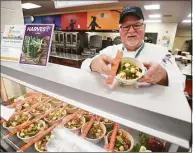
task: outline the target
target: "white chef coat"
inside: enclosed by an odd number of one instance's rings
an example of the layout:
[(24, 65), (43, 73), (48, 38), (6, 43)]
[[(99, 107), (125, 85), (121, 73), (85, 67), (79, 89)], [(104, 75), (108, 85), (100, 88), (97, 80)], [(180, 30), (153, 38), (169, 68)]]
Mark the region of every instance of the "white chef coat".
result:
[[(143, 48), (136, 58), (140, 61), (143, 62), (156, 62), (160, 64), (164, 67), (167, 72), (168, 76), (168, 85), (179, 89), (184, 90), (185, 84), (185, 77), (181, 72), (178, 67), (175, 61), (175, 57), (173, 56), (169, 53), (167, 48), (160, 45), (157, 45), (149, 43), (144, 43), (144, 47)], [(94, 59), (101, 55), (105, 55), (111, 57), (111, 58), (115, 58), (116, 55), (118, 50), (123, 50), (123, 57), (131, 57), (135, 58), (135, 56), (142, 46), (138, 49), (135, 51), (127, 51), (127, 50), (124, 46), (123, 48), (123, 44), (121, 44), (117, 45), (109, 46), (101, 51), (100, 50), (100, 54), (95, 56), (96, 57), (86, 59), (82, 64), (80, 68), (91, 72), (90, 67), (90, 65), (93, 60)], [(170, 56), (170, 58), (168, 60), (166, 55)]]

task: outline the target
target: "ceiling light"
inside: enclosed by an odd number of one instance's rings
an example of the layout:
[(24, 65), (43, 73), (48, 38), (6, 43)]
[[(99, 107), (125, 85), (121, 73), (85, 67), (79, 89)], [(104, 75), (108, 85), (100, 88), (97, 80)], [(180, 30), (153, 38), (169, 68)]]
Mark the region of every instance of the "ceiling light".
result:
[(154, 5), (144, 5), (144, 8), (147, 10), (151, 10), (160, 9), (160, 5), (158, 4)]
[(79, 6), (92, 5), (99, 4), (116, 3), (119, 1), (117, 0), (113, 0), (103, 1), (105, 0), (101, 1), (96, 0), (98, 1), (66, 1), (58, 0), (54, 0), (55, 9), (56, 8), (60, 8), (75, 7)]
[(189, 14), (188, 17), (191, 17), (192, 14)]
[(40, 8), (42, 6), (31, 3), (23, 3), (22, 6), (23, 9), (29, 9)]
[(143, 22), (147, 23), (151, 23), (152, 21), (152, 23), (163, 22), (160, 20), (146, 20)]
[(161, 14), (153, 14), (148, 16), (150, 17), (148, 18), (160, 18), (161, 16)]
[(181, 22), (186, 23), (191, 23), (191, 20), (184, 20)]

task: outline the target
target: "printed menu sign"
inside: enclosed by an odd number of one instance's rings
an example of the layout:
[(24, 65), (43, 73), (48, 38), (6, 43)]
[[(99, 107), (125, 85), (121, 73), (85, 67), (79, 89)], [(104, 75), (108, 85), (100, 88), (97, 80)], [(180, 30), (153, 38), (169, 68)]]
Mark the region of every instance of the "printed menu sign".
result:
[(25, 28), (25, 26), (23, 25), (6, 25), (4, 29), (4, 31), (1, 42), (1, 60), (18, 61), (20, 56), (22, 47), (23, 39)]
[(28, 64), (33, 65), (46, 66), (48, 62), (51, 46), (53, 30), (54, 30), (54, 24), (26, 24), (24, 38), (21, 55), (20, 58), (20, 64)]

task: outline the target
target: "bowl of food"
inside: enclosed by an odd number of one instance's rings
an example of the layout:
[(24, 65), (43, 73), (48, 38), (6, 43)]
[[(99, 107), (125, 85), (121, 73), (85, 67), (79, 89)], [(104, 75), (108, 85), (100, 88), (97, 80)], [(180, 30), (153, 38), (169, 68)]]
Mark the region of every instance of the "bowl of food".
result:
[(46, 129), (46, 123), (42, 120), (40, 120), (36, 122), (31, 124), (27, 127), (26, 128), (21, 130), (22, 131), (17, 132), (17, 137), (22, 140), (26, 143), (27, 143), (32, 139), (34, 138), (39, 134), (45, 129)]
[(52, 112), (43, 119), (51, 126), (55, 123), (60, 121), (65, 117), (67, 113), (64, 106), (62, 106), (60, 107), (54, 111)]
[(41, 94), (39, 98), (40, 101), (42, 101), (49, 98), (52, 98), (47, 95), (42, 93)]
[(44, 137), (38, 141), (36, 142), (35, 142), (34, 146), (37, 151), (40, 152), (47, 152), (46, 147), (47, 143), (51, 140), (53, 135), (52, 136), (50, 132), (49, 134), (48, 134)]
[(84, 116), (79, 116), (75, 118), (70, 121), (65, 125), (63, 126), (68, 129), (72, 132), (76, 134), (79, 134), (82, 127), (86, 122)]
[(83, 115), (85, 118), (86, 122), (88, 122), (93, 114), (87, 111), (84, 111)]
[(13, 99), (13, 102), (16, 102), (20, 100), (22, 101), (26, 99), (25, 98), (22, 94), (22, 96), (17, 97)]
[(106, 127), (107, 128), (113, 127), (114, 122), (110, 120), (105, 118), (101, 118), (101, 120), (100, 120)]
[(68, 114), (71, 114), (78, 110), (78, 108), (72, 105), (68, 104), (65, 108)]
[(18, 112), (22, 110), (22, 106), (16, 106), (15, 108), (15, 112)]
[[(97, 144), (95, 143), (99, 143), (104, 137), (106, 133), (106, 128), (104, 124), (100, 122), (94, 122), (87, 134), (85, 138), (87, 140), (91, 142)], [(85, 123), (81, 129), (81, 133), (82, 133), (88, 124), (87, 122), (86, 125)]]
[(31, 115), (27, 113), (23, 113), (18, 115), (17, 115), (14, 117), (10, 119), (6, 122), (3, 122), (3, 127), (7, 129), (7, 130), (11, 132), (13, 130), (19, 126), (20, 125), (28, 121), (29, 121), (29, 120), (31, 117)]
[(53, 106), (57, 106), (62, 103), (63, 103), (63, 102), (55, 98), (50, 102)]
[(34, 98), (30, 99), (26, 100), (26, 101), (23, 105), (24, 108), (30, 107), (30, 106), (34, 105), (34, 104), (39, 102), (39, 100)]
[(117, 81), (124, 85), (131, 85), (137, 82), (137, 80), (139, 80), (145, 73), (146, 69), (143, 64), (143, 63), (134, 58), (127, 57), (123, 57), (122, 59), (121, 57), (121, 61), (118, 68), (116, 78)]
[[(126, 131), (121, 129), (119, 129), (117, 133), (117, 134), (114, 147), (114, 151), (117, 152), (127, 152), (131, 151), (134, 145), (134, 140), (132, 136)], [(111, 139), (112, 131), (110, 131), (107, 135), (105, 139), (105, 143), (108, 144), (109, 144)]]
[(51, 104), (49, 103), (45, 103), (47, 104), (42, 104), (37, 107), (30, 112), (31, 115), (35, 117), (39, 116), (40, 115), (45, 113), (51, 109)]

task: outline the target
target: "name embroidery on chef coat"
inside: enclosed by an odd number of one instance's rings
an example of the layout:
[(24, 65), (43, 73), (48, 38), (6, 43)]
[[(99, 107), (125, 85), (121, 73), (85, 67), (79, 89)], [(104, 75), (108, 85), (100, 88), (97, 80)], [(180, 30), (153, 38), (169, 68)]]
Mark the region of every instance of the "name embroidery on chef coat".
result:
[(170, 60), (172, 56), (170, 53), (168, 54), (167, 55), (166, 53), (165, 58), (162, 59), (162, 61), (165, 67), (168, 63), (168, 62), (172, 64), (173, 64), (171, 60)]
[[(135, 58), (137, 58), (144, 48), (145, 44), (146, 43), (143, 43), (135, 55)], [(123, 44), (122, 49), (124, 52), (125, 48), (127, 50)]]

